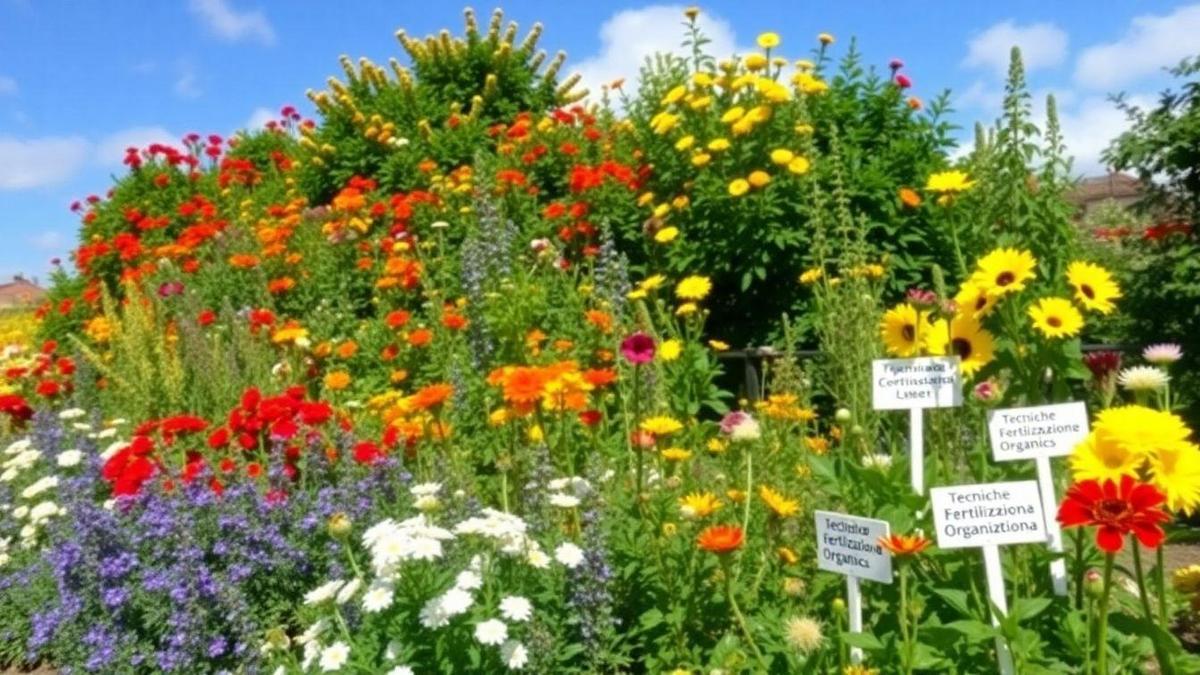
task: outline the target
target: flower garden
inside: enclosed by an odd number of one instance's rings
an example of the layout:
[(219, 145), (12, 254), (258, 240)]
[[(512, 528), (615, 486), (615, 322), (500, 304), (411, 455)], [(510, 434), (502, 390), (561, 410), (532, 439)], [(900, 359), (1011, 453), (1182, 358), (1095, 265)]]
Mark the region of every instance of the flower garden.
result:
[(680, 17), (686, 57), (661, 56), (587, 97), (560, 55), (538, 51), (541, 31), (466, 11), (462, 34), (398, 35), (398, 57), (383, 65), (342, 56), (340, 74), (309, 94), (313, 117), (289, 105), (263, 129), (128, 150), (125, 173), (104, 193), (78, 201), (79, 243), (37, 312), (0, 314), (0, 664), (70, 673), (467, 673), (1181, 673), (1200, 672), (1200, 566), (1171, 557), (1197, 538), (1190, 519), (1200, 500), (1194, 309), (1160, 299), (1194, 269), (1198, 239), (1187, 224), (1085, 231), (1065, 198), (1073, 183), (1051, 99), (1044, 126), (1034, 126), (1019, 53), (1014, 51), (1002, 118), (956, 159), (948, 97), (919, 92), (903, 63), (866, 64), (850, 40), (760, 34), (757, 51), (734, 58), (709, 53), (693, 8)]

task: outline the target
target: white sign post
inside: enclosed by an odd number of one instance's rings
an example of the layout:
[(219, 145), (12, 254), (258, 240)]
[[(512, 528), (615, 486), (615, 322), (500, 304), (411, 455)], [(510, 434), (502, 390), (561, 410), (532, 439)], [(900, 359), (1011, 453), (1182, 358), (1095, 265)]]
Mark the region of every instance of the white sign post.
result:
[(958, 358), (959, 357), (925, 357), (910, 359), (881, 359), (873, 361), (873, 408), (877, 410), (910, 410), (910, 474), (912, 489), (918, 494), (924, 494), (923, 410), (927, 408), (962, 406), (962, 384)]
[[(943, 549), (977, 547), (982, 548), (989, 596), (993, 605), (1004, 615), (1008, 612), (999, 546), (1022, 543), (1045, 543), (1047, 539), (1045, 519), (1037, 481), (1018, 481), (941, 487), (930, 490), (938, 546)], [(1010, 675), (1014, 672), (1011, 653), (1005, 640), (997, 636), (996, 644), (1000, 673)], [(992, 614), (993, 626), (999, 626), (999, 617)]]
[[(862, 603), (859, 579), (866, 579), (882, 583), (892, 583), (892, 562), (890, 552), (879, 543), (880, 539), (886, 539), (890, 534), (890, 527), (887, 521), (865, 518), (827, 511), (815, 511), (818, 568), (824, 570), (845, 575), (847, 584), (847, 604), (850, 633), (862, 633)], [(851, 661), (856, 664), (862, 661), (862, 651), (858, 648), (851, 648)]]
[[(1046, 520), (1050, 549), (1060, 555), (1064, 550), (1062, 532), (1054, 516), (1059, 509), (1050, 461), (1051, 457), (1068, 455), (1078, 443), (1084, 440), (1089, 432), (1088, 417), (1085, 402), (1072, 402), (1040, 406), (993, 410), (988, 412), (988, 428), (995, 461), (1035, 460), (1040, 491), (1044, 512), (1051, 515)], [(1067, 573), (1064, 559), (1060, 556), (1051, 562), (1050, 568), (1054, 592), (1063, 597), (1068, 593)]]

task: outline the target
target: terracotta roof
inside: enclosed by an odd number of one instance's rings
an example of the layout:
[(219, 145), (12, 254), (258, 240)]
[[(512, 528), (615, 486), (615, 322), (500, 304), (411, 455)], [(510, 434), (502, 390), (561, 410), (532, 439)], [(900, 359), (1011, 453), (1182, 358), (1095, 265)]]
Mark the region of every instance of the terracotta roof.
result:
[(46, 294), (45, 290), (33, 283), (23, 278), (18, 277), (9, 283), (0, 284), (0, 303), (9, 305), (25, 303), (33, 303), (42, 299)]
[(1077, 185), (1067, 196), (1070, 201), (1078, 205), (1109, 199), (1135, 198), (1141, 196), (1142, 188), (1139, 180), (1124, 173), (1111, 173), (1104, 176), (1088, 177), (1081, 179)]

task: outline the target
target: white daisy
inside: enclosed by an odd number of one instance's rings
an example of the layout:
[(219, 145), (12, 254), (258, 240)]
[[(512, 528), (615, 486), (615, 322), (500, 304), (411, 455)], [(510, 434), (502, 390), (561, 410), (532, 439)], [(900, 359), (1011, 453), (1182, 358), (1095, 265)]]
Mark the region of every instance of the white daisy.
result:
[(304, 597), (304, 603), (307, 605), (315, 605), (323, 603), (334, 598), (345, 583), (343, 580), (332, 580), (308, 592)]
[(567, 567), (573, 569), (581, 565), (584, 560), (584, 551), (574, 544), (569, 542), (564, 542), (555, 549), (554, 556), (555, 560)]
[(1152, 366), (1134, 366), (1123, 369), (1118, 376), (1118, 383), (1125, 389), (1131, 391), (1159, 391), (1166, 387), (1170, 379), (1169, 375), (1162, 369)]
[(80, 450), (74, 449), (61, 452), (57, 455), (56, 460), (58, 466), (66, 468), (77, 466), (82, 460), (83, 454)]
[(377, 580), (372, 582), (363, 596), (362, 601), (362, 605), (365, 612), (372, 613), (377, 613), (389, 607), (393, 604), (394, 596), (394, 588), (391, 583), (384, 582)]
[(501, 658), (509, 669), (516, 670), (522, 669), (528, 662), (528, 652), (523, 644), (514, 640), (510, 640), (502, 645), (500, 649)]
[(499, 607), (502, 616), (510, 621), (521, 622), (527, 621), (532, 616), (532, 603), (527, 599), (520, 596), (508, 596), (501, 600)]
[(350, 649), (344, 642), (338, 641), (321, 651), (319, 662), (321, 669), (326, 672), (336, 671), (341, 669), (348, 661)]
[(465, 570), (457, 576), (454, 587), (463, 590), (474, 590), (482, 587), (482, 578), (476, 572), (469, 570)]
[(86, 415), (86, 411), (79, 408), (71, 408), (61, 411), (57, 416), (62, 420), (68, 420), (77, 419)]
[(491, 619), (486, 621), (476, 624), (474, 633), (477, 641), (484, 645), (497, 646), (505, 642), (508, 633), (506, 623), (496, 619)]
[(344, 585), (338, 592), (336, 596), (336, 600), (337, 604), (344, 604), (350, 601), (363, 585), (361, 578), (355, 578)]
[(581, 500), (577, 496), (558, 493), (554, 493), (549, 498), (550, 504), (561, 508), (574, 508), (579, 506)]

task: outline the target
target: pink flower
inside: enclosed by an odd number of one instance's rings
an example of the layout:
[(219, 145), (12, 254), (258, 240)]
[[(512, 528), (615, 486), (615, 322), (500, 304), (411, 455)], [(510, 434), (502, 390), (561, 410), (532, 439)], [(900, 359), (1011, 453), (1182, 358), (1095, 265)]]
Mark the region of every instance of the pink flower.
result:
[(1174, 363), (1182, 358), (1182, 349), (1179, 344), (1169, 343), (1163, 343), (1147, 346), (1143, 351), (1143, 358), (1150, 363), (1157, 365), (1168, 365)]
[(647, 363), (653, 360), (655, 353), (655, 344), (653, 338), (643, 332), (638, 331), (624, 339), (620, 346), (620, 351), (626, 360), (635, 365)]
[(907, 292), (906, 299), (912, 304), (919, 309), (929, 309), (938, 305), (938, 297), (934, 292), (926, 289), (914, 288), (910, 288)]
[(897, 74), (895, 77), (895, 81), (896, 85), (902, 89), (906, 89), (911, 87), (912, 83), (911, 79), (907, 76), (903, 74)]
[(893, 58), (889, 63), (889, 67), (893, 72), (897, 71), (902, 68), (903, 68), (904, 64), (902, 60), (898, 58)]
[(999, 400), (1001, 393), (1000, 389), (997, 383), (990, 379), (979, 383), (974, 387), (973, 394), (976, 400), (985, 403), (993, 403)]

